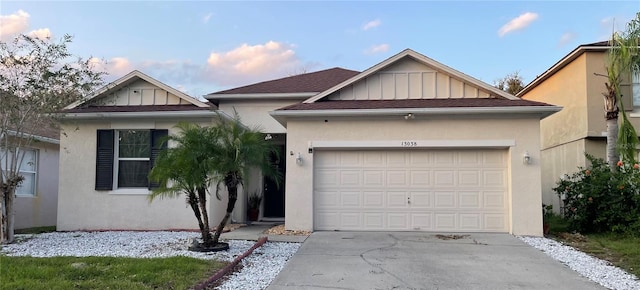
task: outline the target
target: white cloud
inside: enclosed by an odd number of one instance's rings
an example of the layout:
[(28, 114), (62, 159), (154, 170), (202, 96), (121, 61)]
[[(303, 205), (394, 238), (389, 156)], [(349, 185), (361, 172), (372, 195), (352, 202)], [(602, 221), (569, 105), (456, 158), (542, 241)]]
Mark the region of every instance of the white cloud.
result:
[(44, 40), (48, 39), (52, 37), (52, 35), (49, 29), (47, 28), (44, 28), (40, 29), (34, 30), (28, 33), (29, 36), (32, 37), (38, 38)]
[(209, 13), (203, 17), (202, 20), (203, 23), (206, 24), (208, 23), (213, 15), (213, 13)]
[(236, 48), (226, 52), (211, 52), (207, 60), (207, 67), (206, 72), (207, 78), (221, 85), (234, 85), (247, 84), (252, 82), (268, 80), (274, 78), (286, 76), (288, 72), (294, 71), (302, 65), (296, 55), (292, 45), (273, 41), (266, 42), (268, 43), (255, 45), (243, 44)]
[(375, 20), (370, 21), (365, 24), (362, 26), (362, 30), (366, 30), (365, 31), (379, 26), (381, 25), (381, 21), (379, 19), (375, 19)]
[(367, 49), (364, 53), (367, 54), (372, 55), (370, 54), (375, 54), (388, 51), (389, 47), (389, 45), (387, 44), (382, 44), (378, 45), (374, 45)]
[(571, 32), (566, 32), (562, 34), (559, 41), (558, 46), (560, 46), (560, 47), (570, 43), (570, 42), (574, 40), (577, 36), (575, 33)]
[(531, 12), (526, 12), (511, 20), (500, 28), (497, 34), (501, 37), (509, 33), (526, 28), (534, 21), (538, 18), (538, 14)]
[(29, 26), (29, 19), (30, 15), (26, 12), (22, 10), (18, 10), (16, 13), (8, 15), (0, 15), (0, 39), (6, 39), (18, 34), (25, 32)]

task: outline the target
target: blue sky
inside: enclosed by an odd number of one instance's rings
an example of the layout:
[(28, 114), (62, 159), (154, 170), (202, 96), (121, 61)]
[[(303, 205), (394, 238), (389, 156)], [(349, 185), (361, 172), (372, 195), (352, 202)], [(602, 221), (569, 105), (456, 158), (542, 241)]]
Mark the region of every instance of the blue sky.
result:
[(621, 29), (640, 9), (640, 1), (429, 1), (391, 2), (341, 1), (329, 2), (289, 1), (233, 2), (199, 1), (190, 2), (166, 1), (4, 1), (0, 3), (0, 37), (4, 42), (19, 33), (57, 37), (67, 34), (75, 36), (69, 51), (84, 58), (95, 57), (104, 62), (99, 65), (110, 73), (107, 80), (113, 80), (134, 69), (138, 69), (195, 97), (220, 90), (295, 74), (336, 67), (363, 71), (407, 47), (488, 83), (518, 70), (527, 82), (531, 81), (578, 45), (607, 39), (613, 29)]

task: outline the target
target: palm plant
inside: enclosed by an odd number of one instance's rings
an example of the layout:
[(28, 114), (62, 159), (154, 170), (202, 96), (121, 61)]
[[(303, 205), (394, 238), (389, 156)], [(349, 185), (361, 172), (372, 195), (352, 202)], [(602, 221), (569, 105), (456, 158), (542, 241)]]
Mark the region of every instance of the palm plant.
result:
[(210, 128), (202, 127), (191, 123), (181, 122), (176, 127), (181, 131), (176, 135), (172, 135), (167, 138), (176, 145), (160, 153), (156, 160), (153, 168), (150, 173), (150, 179), (159, 183), (159, 187), (155, 189), (149, 197), (151, 201), (159, 197), (177, 197), (185, 193), (187, 203), (191, 208), (196, 216), (201, 233), (202, 245), (208, 247), (215, 245), (211, 235), (207, 207), (207, 196), (209, 189), (213, 183), (212, 173), (216, 169), (211, 158), (211, 152), (214, 142), (214, 136)]
[(244, 184), (245, 177), (249, 175), (249, 170), (254, 168), (262, 171), (263, 175), (272, 178), (278, 183), (280, 179), (280, 174), (270, 160), (269, 155), (278, 153), (277, 147), (265, 140), (263, 135), (258, 128), (249, 128), (243, 125), (237, 113), (232, 120), (219, 116), (218, 121), (216, 126), (211, 128), (215, 142), (211, 157), (215, 168), (214, 172), (215, 174), (214, 179), (218, 181), (216, 189), (221, 185), (225, 186), (228, 192), (228, 202), (225, 215), (217, 228), (213, 240), (213, 244), (218, 243), (220, 235), (224, 227), (227, 223), (235, 206), (238, 196), (238, 187)]
[[(622, 80), (632, 74), (640, 74), (640, 56), (638, 53), (638, 40), (640, 36), (640, 13), (636, 13), (636, 18), (630, 21), (627, 25), (626, 30), (620, 33), (614, 32), (609, 43), (610, 47), (607, 53), (607, 82), (605, 83), (607, 91), (603, 93), (605, 104), (605, 118), (607, 122), (607, 156), (609, 167), (614, 171), (617, 167), (616, 165), (620, 157), (618, 153), (621, 153), (623, 158), (631, 162), (635, 162), (636, 147), (638, 143), (638, 137), (635, 130), (625, 114), (620, 87)], [(618, 126), (618, 116), (621, 110), (622, 114), (622, 124)]]

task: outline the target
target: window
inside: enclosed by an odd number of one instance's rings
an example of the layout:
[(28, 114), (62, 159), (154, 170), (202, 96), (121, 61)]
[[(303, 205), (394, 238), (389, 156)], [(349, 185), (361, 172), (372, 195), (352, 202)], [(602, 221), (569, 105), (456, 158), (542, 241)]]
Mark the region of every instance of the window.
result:
[(138, 130), (130, 129), (128, 130), (97, 130), (97, 139), (96, 176), (95, 190), (112, 190), (115, 188), (153, 188), (158, 186), (148, 181), (148, 176), (149, 172), (153, 165), (155, 159), (161, 150), (166, 148), (166, 143), (162, 142), (164, 137), (168, 135), (168, 130)]
[(117, 145), (117, 160), (116, 164), (117, 180), (117, 187), (121, 188), (125, 187), (129, 188), (136, 187), (148, 187), (148, 180), (147, 176), (149, 172), (150, 151), (151, 147), (150, 140), (150, 130), (120, 130), (116, 139)]
[[(17, 188), (15, 194), (22, 196), (36, 196), (36, 186), (38, 162), (38, 149), (29, 149), (23, 148), (19, 149), (19, 153), (18, 158), (22, 157), (22, 154), (24, 154), (22, 161), (19, 168), (19, 174), (25, 178)], [(2, 153), (2, 168), (5, 169), (7, 165), (7, 157), (6, 152), (3, 148)]]

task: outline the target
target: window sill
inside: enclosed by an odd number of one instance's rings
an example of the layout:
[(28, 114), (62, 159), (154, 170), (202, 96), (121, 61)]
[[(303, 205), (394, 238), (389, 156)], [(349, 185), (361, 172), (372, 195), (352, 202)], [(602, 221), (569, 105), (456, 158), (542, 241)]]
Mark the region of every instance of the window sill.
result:
[(118, 195), (148, 195), (152, 192), (149, 189), (145, 188), (119, 188), (121, 189), (116, 189), (110, 192), (109, 194)]
[(23, 194), (17, 194), (14, 196), (24, 198), (35, 198), (36, 196), (37, 195)]
[(628, 114), (630, 118), (631, 117), (636, 118), (640, 118), (640, 110), (637, 109), (633, 111)]

